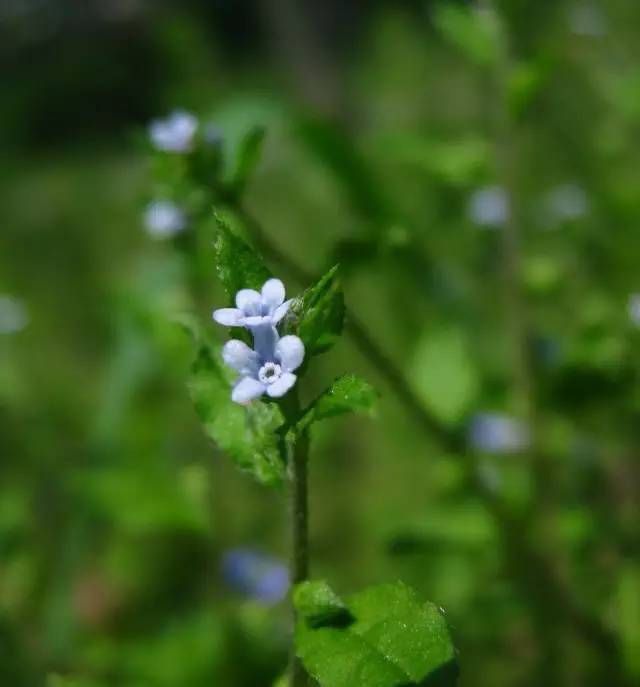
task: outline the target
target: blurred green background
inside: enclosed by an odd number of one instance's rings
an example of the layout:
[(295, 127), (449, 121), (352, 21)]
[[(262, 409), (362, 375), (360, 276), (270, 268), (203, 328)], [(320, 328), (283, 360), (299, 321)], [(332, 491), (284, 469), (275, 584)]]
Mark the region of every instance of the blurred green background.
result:
[(312, 274), (340, 261), (348, 307), (375, 345), (373, 353), (351, 328), (339, 346), (312, 366), (306, 399), (338, 373), (356, 371), (382, 392), (376, 418), (337, 420), (314, 432), (311, 478), (312, 571), (345, 593), (371, 583), (403, 579), (446, 610), (461, 660), (461, 685), (601, 686), (638, 684), (640, 677), (639, 443), (640, 439), (640, 229), (640, 5), (626, 0), (514, 0), (495, 3), (380, 0), (286, 0), (151, 2), (143, 0), (5, 0), (0, 6), (0, 148), (0, 683), (9, 687), (269, 687), (285, 669), (290, 631), (286, 601), (255, 586), (266, 574), (279, 575), (288, 550), (286, 494), (253, 483), (205, 438), (185, 386), (194, 350), (175, 318), (194, 311), (207, 328), (211, 309), (227, 305), (203, 240), (197, 294), (187, 253), (145, 232), (144, 207), (155, 195), (146, 126), (179, 107), (219, 126), (227, 161), (250, 126), (266, 126), (265, 152), (247, 186), (243, 204), (287, 261), (268, 260), (293, 295), (304, 286), (288, 262)]

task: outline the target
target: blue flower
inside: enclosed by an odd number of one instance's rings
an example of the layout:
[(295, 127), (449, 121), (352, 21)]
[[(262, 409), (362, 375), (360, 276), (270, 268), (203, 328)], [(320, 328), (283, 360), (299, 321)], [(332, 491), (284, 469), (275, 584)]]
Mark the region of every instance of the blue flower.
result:
[(297, 376), (293, 372), (302, 364), (305, 352), (303, 343), (299, 337), (291, 335), (280, 338), (275, 328), (269, 325), (257, 330), (260, 336), (255, 339), (255, 350), (240, 340), (230, 340), (224, 345), (222, 354), (224, 362), (238, 373), (239, 377), (233, 388), (231, 398), (235, 403), (246, 404), (266, 393), (270, 398), (280, 398), (296, 384)]
[(169, 152), (183, 153), (191, 150), (196, 132), (198, 128), (198, 121), (195, 116), (185, 111), (177, 110), (166, 118), (152, 121), (149, 128), (149, 135), (155, 147), (159, 150)]
[(503, 454), (520, 452), (528, 448), (530, 441), (530, 434), (527, 426), (516, 419), (505, 415), (494, 413), (478, 413), (471, 421), (468, 432), (468, 438), (471, 445), (474, 449), (482, 452)]
[(285, 597), (289, 589), (289, 575), (286, 566), (281, 563), (258, 552), (248, 549), (233, 549), (224, 554), (221, 565), (223, 578), (230, 587), (251, 598), (267, 604), (277, 603)]
[(250, 289), (241, 289), (236, 295), (236, 308), (222, 308), (214, 311), (213, 319), (221, 325), (233, 327), (245, 327), (252, 333), (254, 345), (253, 349), (240, 340), (228, 340), (223, 349), (223, 358), (226, 364), (240, 374), (232, 392), (232, 401), (245, 404), (265, 394), (273, 398), (281, 397), (291, 389), (298, 378), (293, 373), (303, 362), (305, 352), (303, 342), (296, 336), (291, 335), (280, 338), (276, 326), (287, 313), (292, 300), (285, 301), (285, 287), (279, 279), (269, 279), (262, 287), (261, 292)]
[(635, 327), (640, 327), (640, 293), (634, 293), (630, 295), (628, 303), (628, 314), (631, 322)]
[(261, 292), (250, 289), (241, 289), (236, 295), (236, 308), (226, 308), (218, 309), (213, 312), (213, 318), (217, 323), (230, 327), (245, 327), (253, 331), (258, 328), (273, 327), (279, 323), (289, 310), (292, 299), (285, 301), (285, 289), (283, 283), (277, 279), (269, 279), (262, 287)]
[(502, 187), (496, 186), (490, 186), (476, 190), (472, 195), (469, 201), (468, 210), (469, 216), (473, 222), (481, 226), (488, 227), (498, 227), (506, 223), (510, 213), (510, 208), (508, 195)]
[(11, 296), (4, 294), (0, 294), (0, 334), (14, 334), (19, 332), (25, 328), (29, 322), (29, 316), (25, 306), (21, 301)]
[(149, 204), (145, 212), (145, 224), (148, 234), (154, 238), (160, 239), (169, 238), (182, 231), (186, 228), (187, 220), (185, 213), (176, 205), (170, 201), (162, 200), (157, 200)]

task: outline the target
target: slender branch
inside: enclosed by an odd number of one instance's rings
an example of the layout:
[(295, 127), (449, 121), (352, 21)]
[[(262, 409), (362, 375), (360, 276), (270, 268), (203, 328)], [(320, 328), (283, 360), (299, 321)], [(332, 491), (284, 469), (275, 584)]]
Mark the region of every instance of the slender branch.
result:
[[(529, 326), (525, 309), (527, 304), (522, 289), (522, 260), (520, 216), (517, 189), (517, 139), (507, 97), (507, 91), (511, 70), (508, 38), (505, 31), (501, 33), (498, 61), (491, 75), (495, 92), (493, 103), (494, 148), (498, 178), (507, 199), (507, 214), (502, 228), (503, 290), (508, 342), (510, 346), (511, 387), (516, 414), (525, 420), (530, 434), (526, 457), (533, 474), (536, 496), (540, 494), (541, 455), (538, 449), (539, 437), (536, 416), (533, 384), (529, 354)], [(550, 685), (560, 684), (562, 659), (559, 638), (563, 631), (562, 625), (567, 619), (567, 601), (573, 594), (557, 578), (557, 561), (547, 555), (542, 556), (534, 545), (524, 552), (507, 527), (503, 529), (505, 552), (521, 586), (536, 628), (542, 656), (537, 665), (538, 679), (548, 678)], [(549, 496), (545, 495), (544, 502), (537, 498), (532, 499), (528, 509), (530, 516), (519, 524), (520, 536), (524, 537), (546, 523), (546, 517), (549, 513)], [(485, 0), (485, 9), (497, 16), (492, 0)], [(541, 537), (550, 549), (551, 537)]]
[[(490, 502), (490, 507), (501, 523), (501, 530), (506, 553), (517, 576), (532, 601), (533, 612), (540, 624), (541, 640), (545, 642), (547, 655), (540, 674), (547, 679), (550, 674), (559, 681), (559, 668), (562, 662), (557, 639), (561, 629), (557, 622), (568, 622), (584, 639), (610, 660), (619, 653), (615, 634), (597, 617), (587, 612), (578, 601), (572, 588), (560, 574), (556, 558), (562, 556), (562, 548), (554, 547), (553, 498), (553, 464), (539, 443), (540, 430), (529, 342), (530, 334), (526, 301), (522, 289), (522, 231), (517, 194), (517, 141), (513, 118), (510, 111), (507, 92), (511, 70), (509, 37), (503, 35), (503, 43), (493, 76), (497, 96), (494, 100), (495, 154), (500, 181), (508, 200), (508, 211), (502, 234), (504, 263), (505, 307), (512, 359), (511, 364), (515, 410), (528, 424), (530, 435), (529, 459), (535, 486), (535, 496), (526, 522), (512, 518), (499, 502)], [(522, 539), (536, 524), (541, 525), (546, 545), (543, 552), (534, 544), (523, 545)], [(481, 8), (497, 13), (493, 0), (482, 0)], [(612, 684), (624, 684), (624, 677), (611, 675)], [(555, 663), (555, 669), (549, 670), (549, 662)]]
[[(509, 109), (507, 91), (511, 69), (508, 45), (504, 44), (493, 77), (497, 97), (493, 98), (494, 114), (495, 153), (498, 175), (507, 199), (508, 210), (502, 231), (504, 292), (506, 316), (511, 346), (511, 370), (513, 382), (515, 408), (519, 414), (529, 422), (535, 423), (535, 394), (529, 349), (529, 328), (526, 301), (522, 291), (522, 251), (521, 244), (522, 230), (520, 218), (517, 188), (517, 166), (516, 135)], [(484, 8), (495, 13), (491, 0), (485, 0)]]

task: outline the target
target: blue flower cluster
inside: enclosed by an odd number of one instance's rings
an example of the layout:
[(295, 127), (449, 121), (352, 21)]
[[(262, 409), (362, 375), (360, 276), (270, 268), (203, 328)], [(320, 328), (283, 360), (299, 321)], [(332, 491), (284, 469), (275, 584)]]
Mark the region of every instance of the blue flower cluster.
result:
[(244, 327), (252, 333), (254, 345), (253, 349), (241, 340), (232, 339), (226, 343), (222, 353), (224, 362), (240, 375), (233, 388), (231, 397), (234, 402), (245, 404), (265, 394), (273, 398), (281, 397), (293, 387), (297, 379), (294, 371), (303, 363), (305, 351), (303, 343), (299, 337), (291, 335), (280, 337), (277, 328), (289, 309), (292, 300), (285, 301), (285, 287), (279, 279), (269, 279), (262, 287), (261, 292), (250, 289), (242, 289), (236, 295), (236, 307), (218, 309), (213, 312), (213, 320), (227, 327)]
[(176, 110), (166, 118), (152, 121), (149, 127), (149, 134), (152, 142), (157, 149), (165, 152), (180, 153), (190, 152), (199, 126), (198, 119), (191, 113), (180, 110)]
[[(149, 139), (154, 148), (161, 153), (175, 156), (186, 155), (196, 151), (201, 143), (210, 148), (218, 148), (222, 145), (223, 133), (215, 123), (201, 123), (197, 117), (191, 113), (183, 110), (175, 110), (165, 118), (152, 120), (148, 128)], [(185, 210), (173, 201), (165, 198), (156, 198), (147, 206), (144, 216), (144, 223), (148, 234), (155, 239), (169, 239), (187, 229), (189, 224), (189, 218)]]

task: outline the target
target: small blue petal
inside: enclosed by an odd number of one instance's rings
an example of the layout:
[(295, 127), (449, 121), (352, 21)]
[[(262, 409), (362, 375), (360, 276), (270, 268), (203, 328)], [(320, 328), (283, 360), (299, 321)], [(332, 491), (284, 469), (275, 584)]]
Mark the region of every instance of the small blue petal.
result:
[(242, 326), (243, 322), (243, 312), (236, 308), (222, 308), (214, 311), (213, 316), (214, 321), (224, 326), (233, 327)]
[(241, 404), (246, 404), (262, 395), (266, 390), (264, 385), (256, 379), (248, 376), (241, 379), (234, 387), (232, 391), (232, 401)]
[(298, 337), (293, 335), (287, 335), (279, 340), (275, 347), (275, 351), (276, 357), (285, 371), (290, 372), (296, 369), (303, 363), (305, 352), (303, 341)]
[(278, 379), (266, 387), (267, 394), (273, 398), (277, 398), (281, 397), (289, 391), (294, 385), (297, 379), (295, 374), (288, 372), (284, 372)]
[(236, 293), (236, 306), (244, 312), (245, 316), (250, 316), (261, 315), (261, 307), (262, 303), (261, 296), (258, 292), (252, 289), (242, 289)]
[(237, 372), (244, 376), (255, 375), (257, 371), (258, 357), (256, 353), (245, 342), (238, 340), (230, 340), (223, 346), (222, 356), (225, 364)]
[(284, 302), (285, 296), (285, 287), (281, 280), (273, 278), (268, 280), (262, 287), (261, 294), (263, 304), (268, 308), (267, 312), (271, 313)]

